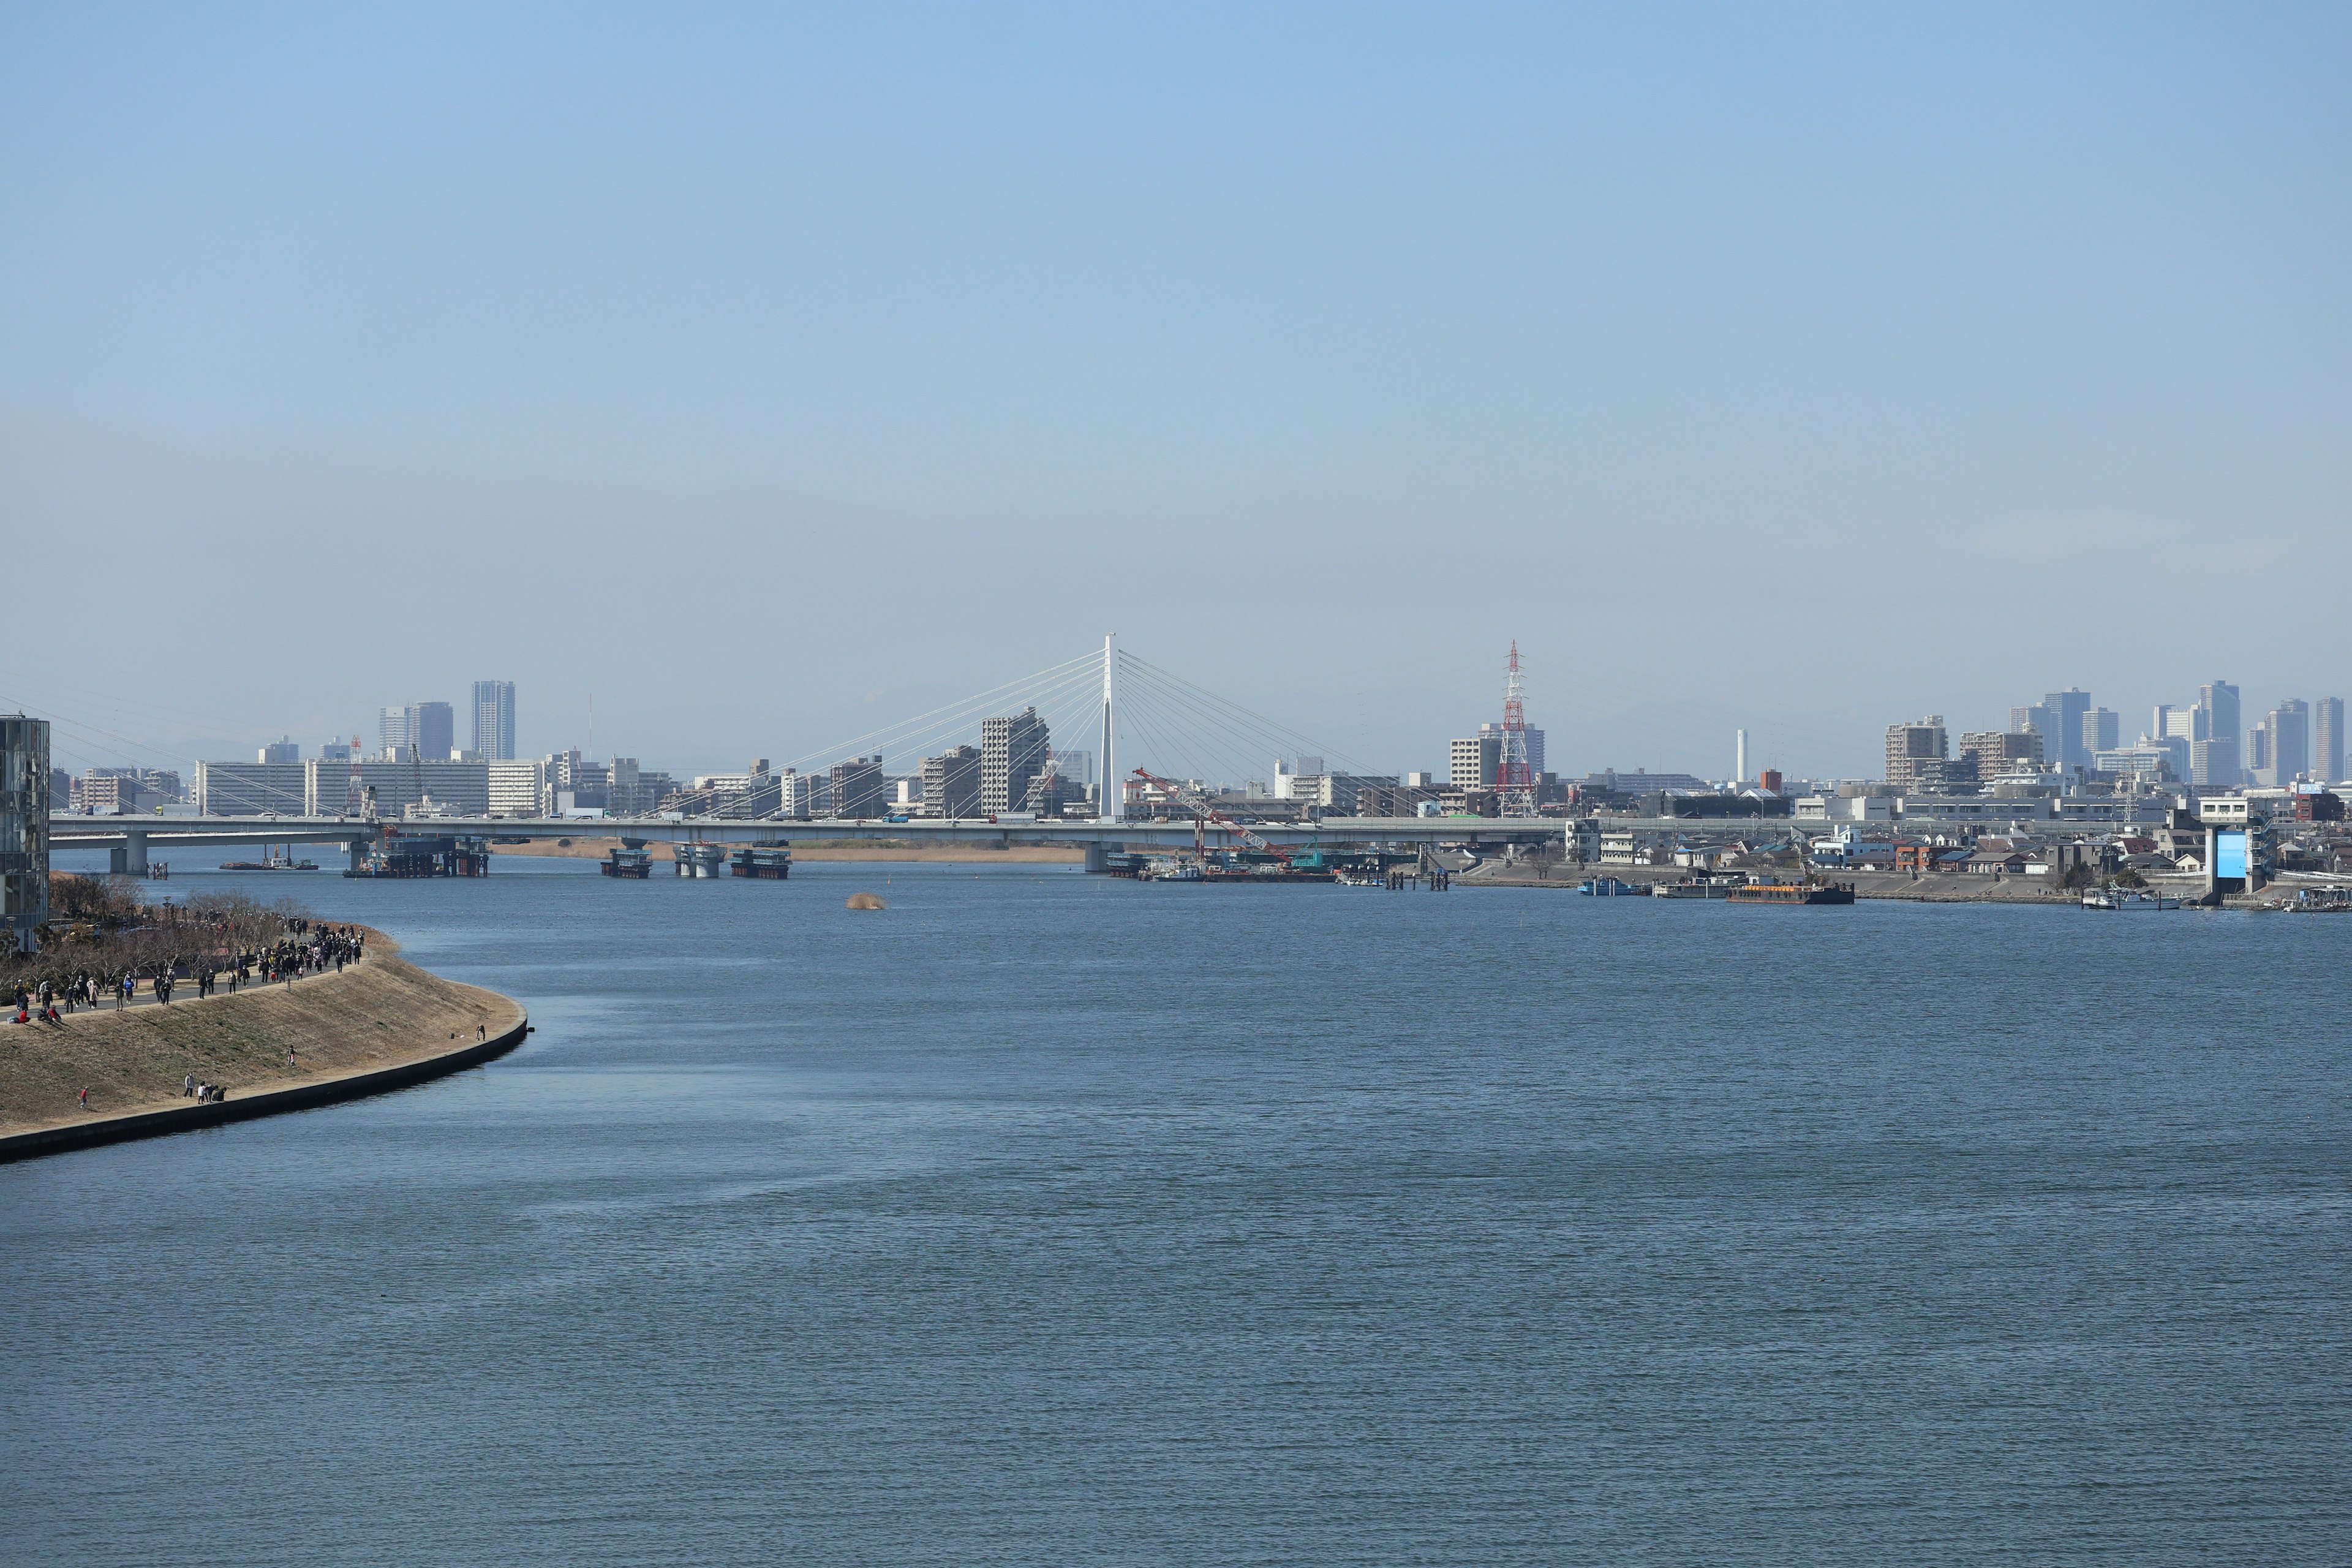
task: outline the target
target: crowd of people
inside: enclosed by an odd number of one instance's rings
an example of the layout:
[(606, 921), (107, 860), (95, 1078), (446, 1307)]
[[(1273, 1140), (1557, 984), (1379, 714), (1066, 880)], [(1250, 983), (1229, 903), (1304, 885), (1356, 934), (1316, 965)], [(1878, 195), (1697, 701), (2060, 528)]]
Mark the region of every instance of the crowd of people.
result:
[(156, 1002), (168, 1004), (183, 978), (192, 981), (199, 998), (214, 994), (225, 979), (230, 994), (257, 980), (264, 984), (290, 983), (301, 975), (341, 971), (363, 957), (365, 932), (358, 927), (322, 924), (299, 917), (286, 921), (284, 935), (258, 947), (219, 956), (154, 965), (151, 973), (127, 972), (111, 986), (89, 973), (78, 973), (61, 980), (43, 978), (33, 984), (16, 983), (12, 988), (15, 1024), (43, 1022), (56, 1025), (77, 1005), (95, 1009), (110, 996), (118, 1012), (133, 1004), (143, 983)]

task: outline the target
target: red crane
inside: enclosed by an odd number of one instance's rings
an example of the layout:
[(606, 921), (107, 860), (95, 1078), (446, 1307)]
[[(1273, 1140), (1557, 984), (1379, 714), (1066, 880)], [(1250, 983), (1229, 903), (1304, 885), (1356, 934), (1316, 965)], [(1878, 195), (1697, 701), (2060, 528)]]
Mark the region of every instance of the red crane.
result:
[(1185, 786), (1139, 767), (1133, 770), (1133, 774), (1149, 782), (1193, 813), (1196, 825), (1196, 849), (1204, 849), (1201, 824), (1205, 820), (1214, 820), (1255, 852), (1274, 856), (1288, 866), (1293, 857), (1293, 850), (1275, 845), (1249, 828), (1225, 816), (1213, 806), (1205, 797)]

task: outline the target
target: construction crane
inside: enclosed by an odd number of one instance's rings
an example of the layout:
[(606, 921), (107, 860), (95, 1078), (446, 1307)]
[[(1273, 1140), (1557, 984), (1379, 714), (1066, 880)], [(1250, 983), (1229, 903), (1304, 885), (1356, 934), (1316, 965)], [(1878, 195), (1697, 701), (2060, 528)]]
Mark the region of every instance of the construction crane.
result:
[(1274, 857), (1289, 865), (1294, 851), (1273, 844), (1249, 828), (1227, 817), (1214, 808), (1204, 796), (1188, 787), (1138, 767), (1132, 774), (1151, 784), (1194, 814), (1196, 828), (1196, 849), (1203, 850), (1202, 822), (1213, 819), (1254, 851)]

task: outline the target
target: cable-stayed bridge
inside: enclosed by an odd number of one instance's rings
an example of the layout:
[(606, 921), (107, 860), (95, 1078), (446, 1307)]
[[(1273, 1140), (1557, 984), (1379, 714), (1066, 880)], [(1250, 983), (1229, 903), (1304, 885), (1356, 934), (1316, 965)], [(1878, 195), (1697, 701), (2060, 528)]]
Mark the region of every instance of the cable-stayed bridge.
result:
[[(386, 821), (362, 811), (329, 815), (322, 801), (288, 797), (280, 813), (184, 817), (52, 817), (52, 847), (108, 847), (114, 869), (143, 875), (155, 849), (246, 844), (344, 844), (355, 866), (388, 837), (603, 837), (637, 844), (768, 844), (887, 837), (919, 844), (1020, 841), (1079, 846), (1096, 870), (1118, 848), (1239, 847), (1244, 830), (1280, 847), (1532, 843), (1560, 838), (1567, 828), (1559, 819), (1330, 816), (1310, 822), (1252, 822), (1245, 805), (1234, 808), (1243, 826), (1206, 818), (1160, 797), (1131, 808), (1126, 783), (1144, 773), (1189, 781), (1246, 781), (1279, 754), (1321, 756), (1349, 773), (1379, 776), (1342, 752), (1136, 656), (1108, 637), (1101, 647), (956, 701), (787, 761), (778, 774), (818, 778), (835, 763), (891, 755), (914, 762), (947, 754), (970, 764), (989, 758), (987, 723), (1015, 720), (1034, 755), (999, 742), (977, 793), (911, 809), (877, 800), (856, 802), (856, 815), (805, 816), (787, 798), (768, 815), (744, 815), (739, 800), (685, 798), (677, 809), (597, 817), (452, 814), (445, 806)], [(1090, 751), (1098, 783), (1093, 816), (1026, 816), (1018, 788), (1077, 750)]]

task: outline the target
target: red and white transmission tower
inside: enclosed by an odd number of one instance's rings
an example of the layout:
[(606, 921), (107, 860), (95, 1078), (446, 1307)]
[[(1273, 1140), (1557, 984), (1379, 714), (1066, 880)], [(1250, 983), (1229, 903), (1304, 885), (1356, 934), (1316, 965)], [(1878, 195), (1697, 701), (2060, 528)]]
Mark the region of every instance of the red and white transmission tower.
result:
[(1538, 790), (1528, 751), (1523, 696), (1523, 682), (1515, 638), (1510, 647), (1496, 786), (1501, 815), (1507, 817), (1531, 817), (1538, 815)]

